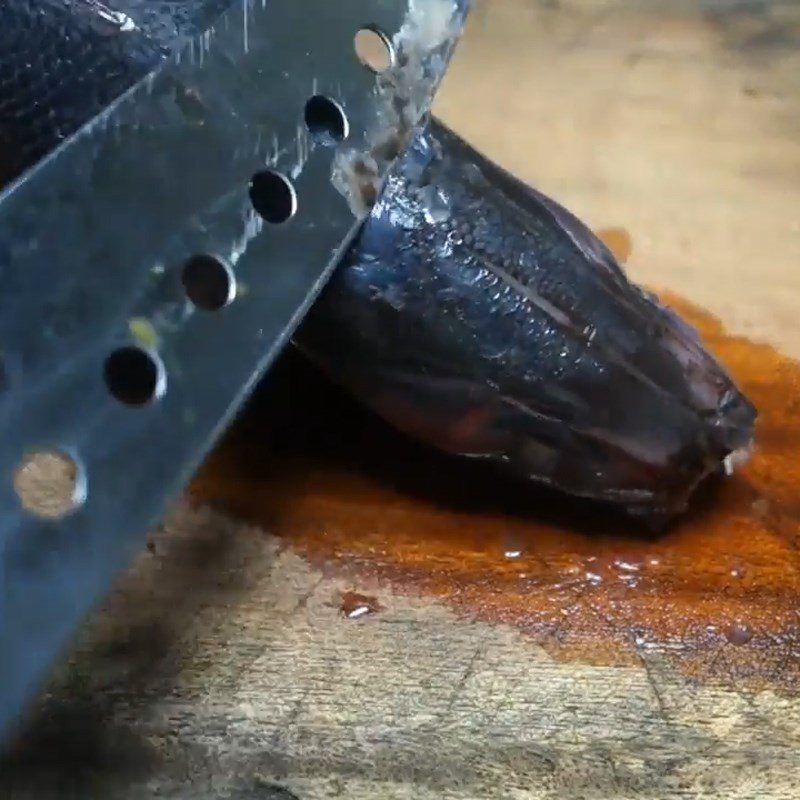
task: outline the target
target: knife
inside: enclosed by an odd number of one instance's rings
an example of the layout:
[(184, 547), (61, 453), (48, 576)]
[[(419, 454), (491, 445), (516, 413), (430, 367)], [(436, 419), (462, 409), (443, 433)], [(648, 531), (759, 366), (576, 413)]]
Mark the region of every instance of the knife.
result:
[[(420, 0), (302, 0), (238, 0), (176, 48), (168, 49), (118, 96), (5, 188), (0, 197), (0, 554), (0, 732), (8, 734), (75, 629), (141, 547), (148, 529), (159, 519), (288, 340), (360, 226), (349, 202), (330, 180), (337, 148), (365, 149), (385, 111), (377, 77), (357, 59), (352, 42), (359, 29), (379, 33), (391, 56), (391, 39), (423, 4)], [(65, 464), (68, 490), (60, 503), (36, 506), (25, 487), (43, 459)], [(80, 0), (127, 32), (137, 33), (142, 0), (107, 6)], [(434, 90), (453, 48), (431, 53), (438, 62)], [(460, 6), (456, 0), (427, 0), (431, 4)], [(377, 165), (382, 179), (394, 162)], [(31, 8), (30, 0), (12, 0), (20, 7)]]

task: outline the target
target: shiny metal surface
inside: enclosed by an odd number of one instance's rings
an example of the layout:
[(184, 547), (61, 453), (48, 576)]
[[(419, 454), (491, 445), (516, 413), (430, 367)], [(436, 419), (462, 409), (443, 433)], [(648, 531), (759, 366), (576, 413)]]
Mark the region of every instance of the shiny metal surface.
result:
[[(350, 0), (342, 5), (312, 0), (243, 0), (144, 78), (0, 195), (0, 335), (3, 381), (0, 412), (4, 434), (0, 451), (0, 732), (15, 718), (78, 622), (126, 564), (169, 499), (182, 486), (253, 385), (290, 336), (356, 230), (354, 215), (330, 179), (333, 148), (316, 144), (304, 125), (305, 102), (318, 93), (334, 99), (347, 114), (350, 147), (361, 147), (379, 112), (374, 76), (354, 57), (353, 36), (366, 23), (396, 33), (409, 6), (404, 0)], [(13, 489), (15, 468), (33, 448), (67, 453), (79, 467), (77, 508), (62, 518), (38, 518), (26, 509)], [(215, 255), (235, 277), (235, 295), (215, 311), (198, 309), (187, 297), (182, 267), (191, 256)], [(266, 224), (256, 212), (248, 190), (254, 175), (269, 168), (291, 180), (296, 213), (285, 225)], [(128, 406), (113, 395), (137, 399), (136, 364), (121, 358), (124, 385), (108, 386), (110, 353), (129, 347), (153, 367), (152, 401)]]

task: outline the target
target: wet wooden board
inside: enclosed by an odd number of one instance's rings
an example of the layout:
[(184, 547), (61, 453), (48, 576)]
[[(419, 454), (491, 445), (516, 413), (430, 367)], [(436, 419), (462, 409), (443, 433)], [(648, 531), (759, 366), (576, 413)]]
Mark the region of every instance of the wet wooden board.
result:
[[(621, 521), (538, 492), (495, 482), (420, 451), (359, 412), (317, 378), (288, 361), (203, 470), (192, 490), (102, 612), (89, 625), (12, 754), (0, 763), (0, 796), (38, 797), (381, 798), (794, 798), (800, 796), (798, 658), (800, 472), (796, 464), (800, 394), (800, 344), (800, 10), (792, 3), (704, 5), (740, 9), (725, 16), (698, 13), (695, 3), (628, 2), (495, 0), (479, 8), (440, 98), (439, 114), (481, 149), (574, 209), (596, 228), (621, 228), (609, 240), (629, 253), (628, 268), (637, 279), (670, 292), (762, 408), (759, 447), (750, 466), (732, 482), (705, 493), (692, 517), (662, 536), (645, 538)], [(310, 409), (317, 422), (299, 427)]]

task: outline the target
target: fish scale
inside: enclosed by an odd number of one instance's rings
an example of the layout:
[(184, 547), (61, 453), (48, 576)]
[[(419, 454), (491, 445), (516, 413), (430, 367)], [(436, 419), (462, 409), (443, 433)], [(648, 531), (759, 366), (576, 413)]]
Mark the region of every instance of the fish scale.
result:
[[(475, 226), (473, 250), (501, 263), (510, 275), (530, 287), (534, 292), (557, 308), (565, 311), (581, 334), (594, 318), (603, 317), (609, 340), (628, 357), (636, 358), (638, 348), (650, 341), (632, 334), (641, 311), (621, 302), (619, 290), (611, 292), (601, 272), (580, 270), (581, 263), (567, 257), (568, 238), (556, 230), (548, 237), (545, 220), (524, 215), (515, 202), (508, 219), (519, 218), (521, 227), (516, 235), (501, 240), (497, 247), (490, 244), (495, 237), (492, 226), (498, 226), (497, 210), (492, 215), (481, 214), (481, 203), (486, 207), (487, 201), (474, 194), (476, 216), (480, 221)], [(471, 181), (472, 195), (480, 189)], [(489, 187), (487, 194), (499, 191), (493, 187)], [(664, 363), (663, 368), (669, 368), (670, 364)]]
[[(99, 15), (95, 4), (81, 0), (15, 0), (3, 4), (0, 31), (0, 86), (6, 103), (0, 124), (0, 141), (3, 151), (3, 166), (0, 184), (16, 177), (99, 112), (157, 64), (165, 54), (164, 48), (139, 29), (118, 36), (116, 27)], [(30, 42), (36, 42), (36, 50), (32, 51)]]

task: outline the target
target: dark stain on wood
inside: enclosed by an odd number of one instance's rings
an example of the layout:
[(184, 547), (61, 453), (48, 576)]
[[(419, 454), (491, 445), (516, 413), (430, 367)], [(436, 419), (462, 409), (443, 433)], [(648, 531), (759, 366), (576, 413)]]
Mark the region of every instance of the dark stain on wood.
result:
[(659, 652), (694, 676), (724, 682), (774, 685), (790, 692), (798, 686), (800, 587), (800, 365), (767, 346), (727, 335), (715, 319), (676, 297), (664, 297), (697, 327), (760, 410), (755, 454), (731, 479), (710, 481), (699, 493), (691, 512), (657, 537), (612, 510), (561, 496), (529, 484), (516, 483), (476, 465), (442, 456), (399, 436), (330, 385), (292, 353), (286, 355), (195, 480), (190, 494), (198, 503), (210, 503), (281, 536), (314, 561), (391, 582), (396, 591), (423, 592), (472, 617), (513, 624), (532, 635), (555, 656), (597, 663), (639, 663), (643, 652)]

